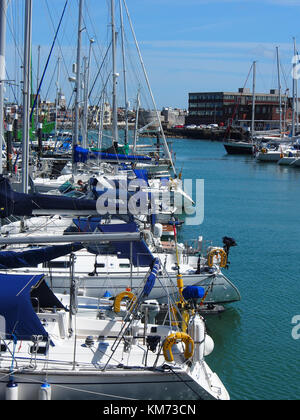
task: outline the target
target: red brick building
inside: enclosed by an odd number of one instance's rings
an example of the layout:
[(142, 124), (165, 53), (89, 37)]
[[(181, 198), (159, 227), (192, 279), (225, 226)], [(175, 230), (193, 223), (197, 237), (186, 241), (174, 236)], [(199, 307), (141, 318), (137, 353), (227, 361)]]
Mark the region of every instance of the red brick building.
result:
[[(198, 125), (205, 124), (219, 124), (223, 123), (225, 126), (232, 122), (237, 125), (251, 126), (252, 114), (252, 107), (253, 99), (252, 94), (249, 89), (239, 89), (239, 92), (215, 92), (189, 93), (189, 114), (186, 120), (186, 124), (194, 124)], [(255, 105), (255, 113), (256, 129), (264, 129), (267, 123), (273, 121), (279, 126), (280, 117), (279, 96), (279, 92), (271, 89), (270, 93), (256, 93)], [(282, 95), (282, 122), (290, 123), (292, 118), (291, 99), (286, 95)]]

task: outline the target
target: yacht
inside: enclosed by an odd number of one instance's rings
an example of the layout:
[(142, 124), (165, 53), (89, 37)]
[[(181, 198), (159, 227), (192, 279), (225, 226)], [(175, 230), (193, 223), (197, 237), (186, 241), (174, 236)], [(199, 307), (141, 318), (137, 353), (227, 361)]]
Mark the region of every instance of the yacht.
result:
[[(162, 228), (160, 224), (155, 224), (152, 233), (149, 229), (141, 230), (144, 240), (140, 243), (110, 243), (102, 245), (96, 243), (91, 246), (84, 247), (74, 252), (75, 258), (71, 260), (69, 255), (57, 257), (52, 261), (38, 265), (37, 267), (19, 268), (8, 267), (7, 272), (20, 272), (25, 273), (32, 272), (36, 274), (45, 273), (48, 284), (58, 293), (67, 293), (70, 283), (70, 269), (72, 264), (80, 295), (91, 297), (103, 297), (107, 291), (115, 295), (127, 289), (137, 290), (149, 271), (149, 266), (155, 257), (161, 262), (161, 269), (159, 275), (159, 280), (151, 292), (150, 299), (156, 299), (161, 303), (166, 302), (169, 290), (177, 281), (178, 261), (180, 265), (180, 272), (186, 285), (198, 285), (204, 287), (207, 293), (205, 302), (215, 304), (238, 302), (241, 297), (237, 288), (222, 271), (221, 261), (217, 254), (224, 252), (222, 248), (214, 247), (200, 236), (193, 246), (177, 243), (173, 240), (169, 241), (162, 241)], [(41, 245), (49, 245), (42, 242), (47, 236), (65, 235), (67, 244), (68, 235), (83, 233), (136, 232), (138, 228), (136, 222), (127, 223), (118, 219), (112, 220), (109, 224), (101, 222), (96, 218), (83, 218), (73, 219), (55, 216), (51, 217), (35, 217), (26, 220), (25, 231), (20, 232), (20, 221), (13, 222), (0, 228), (6, 244), (13, 241), (17, 243), (22, 237), (30, 243), (31, 238), (41, 236)], [(7, 249), (21, 252), (25, 249), (19, 245), (14, 245)], [(215, 249), (216, 256), (209, 262), (207, 257), (213, 254)]]
[[(0, 321), (1, 325), (0, 370), (0, 400), (128, 400), (229, 400), (229, 394), (219, 378), (208, 366), (204, 358), (213, 351), (214, 343), (206, 333), (204, 320), (197, 314), (191, 316), (183, 331), (174, 325), (160, 325), (141, 322), (138, 298), (134, 306), (130, 300), (125, 319), (118, 316), (120, 302), (116, 300), (114, 305), (115, 317), (106, 317), (104, 311), (96, 317), (84, 312), (77, 316), (76, 304), (68, 311), (46, 285), (42, 275), (6, 275), (0, 274)], [(147, 289), (147, 282), (142, 293)]]

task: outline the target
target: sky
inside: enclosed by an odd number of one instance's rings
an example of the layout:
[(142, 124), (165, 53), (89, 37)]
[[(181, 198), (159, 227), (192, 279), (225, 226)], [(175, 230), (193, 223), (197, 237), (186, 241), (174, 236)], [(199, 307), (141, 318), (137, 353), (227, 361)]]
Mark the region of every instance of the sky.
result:
[[(265, 92), (278, 87), (278, 79), (275, 47), (279, 47), (281, 84), (283, 92), (292, 86), (292, 76), (293, 36), (300, 43), (300, 0), (126, 0), (157, 107), (188, 108), (188, 92), (215, 91), (235, 91), (244, 86), (252, 89), (252, 81), (249, 71), (254, 60), (257, 61), (257, 91)], [(42, 95), (52, 99), (55, 94), (56, 63), (59, 52), (63, 54), (59, 83), (67, 98), (71, 101), (72, 86), (68, 79), (72, 72), (72, 63), (76, 61), (77, 24), (78, 14), (78, 0), (68, 0), (68, 4), (57, 40), (42, 87)], [(109, 0), (84, 0), (85, 6), (84, 12), (83, 55), (88, 55), (89, 39), (94, 38), (91, 66), (91, 84), (94, 79), (102, 62), (110, 37)], [(33, 80), (37, 75), (37, 47), (41, 45), (41, 58), (40, 73), (44, 69), (57, 26), (66, 0), (33, 0), (33, 38), (32, 42), (33, 60)], [(7, 67), (10, 79), (16, 81), (16, 85), (20, 86), (20, 62), (23, 52), (22, 40), (23, 36), (24, 0), (10, 0), (8, 9), (7, 48)], [(138, 87), (133, 87), (134, 73), (143, 92), (145, 83), (143, 73), (138, 62), (133, 40), (128, 34), (126, 49), (129, 54), (128, 67), (128, 96), (131, 104), (135, 104)], [(103, 67), (97, 86), (91, 96), (91, 103), (99, 100), (101, 90), (100, 79), (105, 83), (111, 64), (107, 63)], [(118, 55), (119, 81), (119, 106), (124, 99), (122, 77), (122, 58)], [(150, 96), (144, 93), (146, 107), (153, 108)], [(9, 88), (7, 94), (10, 98), (14, 92)], [(14, 94), (18, 96), (19, 88), (15, 87)], [(124, 23), (126, 31), (130, 29), (128, 23)], [(108, 81), (108, 96), (111, 89)], [(118, 6), (120, 0), (114, 0)]]

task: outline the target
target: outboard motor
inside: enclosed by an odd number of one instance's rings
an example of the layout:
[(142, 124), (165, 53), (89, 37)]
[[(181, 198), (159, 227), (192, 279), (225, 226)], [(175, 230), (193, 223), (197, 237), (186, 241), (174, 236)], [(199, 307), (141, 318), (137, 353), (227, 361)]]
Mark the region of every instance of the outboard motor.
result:
[[(228, 237), (224, 236), (226, 237), (223, 237), (223, 244), (224, 244), (223, 248), (227, 255), (227, 261), (228, 261), (229, 254), (230, 248), (237, 245), (236, 241), (232, 238)], [(230, 262), (227, 262), (227, 267), (226, 267), (227, 269), (230, 263)]]

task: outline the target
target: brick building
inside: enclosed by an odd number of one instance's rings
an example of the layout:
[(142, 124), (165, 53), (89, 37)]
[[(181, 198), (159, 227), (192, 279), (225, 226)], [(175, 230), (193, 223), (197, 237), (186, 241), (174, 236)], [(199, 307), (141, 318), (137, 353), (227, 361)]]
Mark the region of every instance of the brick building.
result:
[[(252, 94), (249, 89), (240, 88), (238, 92), (215, 92), (189, 93), (189, 114), (186, 120), (186, 124), (194, 124), (198, 125), (205, 124), (224, 124), (225, 126), (232, 121), (237, 125), (250, 126), (252, 117), (252, 105), (253, 99)], [(279, 92), (271, 89), (270, 93), (256, 93), (255, 105), (255, 113), (256, 129), (264, 129), (268, 122), (276, 122), (273, 125), (279, 126), (280, 117), (279, 96)], [(288, 123), (292, 118), (291, 99), (286, 95), (282, 95), (282, 120)]]

